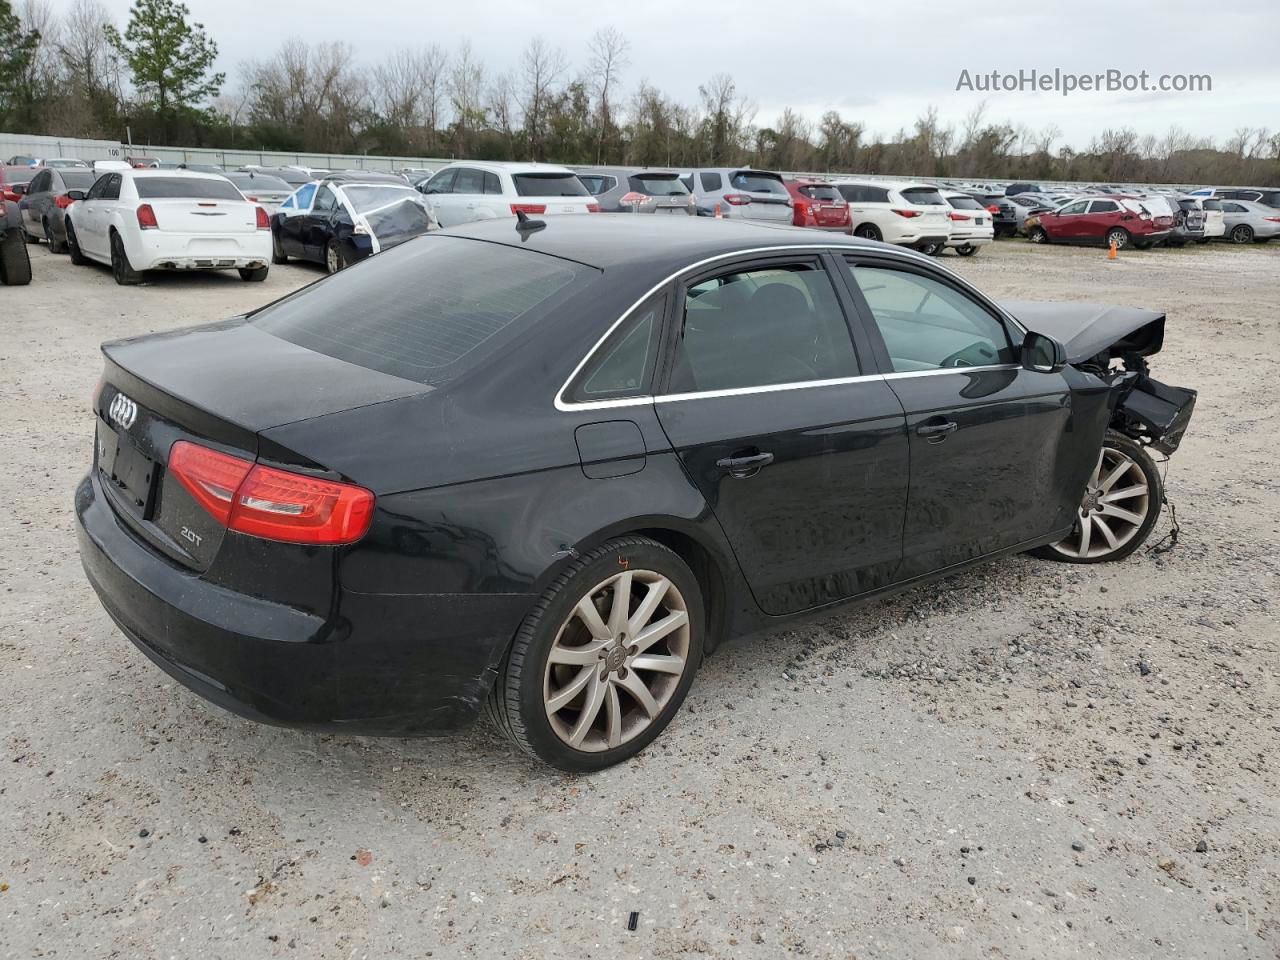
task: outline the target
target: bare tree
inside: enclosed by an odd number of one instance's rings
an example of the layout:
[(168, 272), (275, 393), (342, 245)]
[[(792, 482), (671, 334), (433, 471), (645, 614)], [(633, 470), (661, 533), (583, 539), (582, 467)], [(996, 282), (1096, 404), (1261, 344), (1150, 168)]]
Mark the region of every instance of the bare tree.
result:
[(606, 144), (614, 128), (613, 107), (610, 99), (613, 88), (617, 85), (620, 73), (628, 63), (629, 41), (615, 28), (611, 26), (597, 30), (592, 36), (589, 47), (590, 55), (589, 67), (593, 94), (597, 100), (596, 117), (597, 132), (596, 153), (596, 164), (603, 163)]
[(523, 99), (524, 125), (530, 160), (541, 159), (549, 103), (567, 67), (567, 60), (562, 49), (548, 46), (541, 36), (535, 36), (529, 42), (522, 54), (520, 68), (523, 81)]
[(466, 155), (470, 147), (471, 133), (485, 121), (481, 103), (484, 84), (484, 67), (475, 57), (469, 40), (463, 40), (453, 58), (448, 84), (449, 96), (454, 114), (455, 148), (460, 155)]

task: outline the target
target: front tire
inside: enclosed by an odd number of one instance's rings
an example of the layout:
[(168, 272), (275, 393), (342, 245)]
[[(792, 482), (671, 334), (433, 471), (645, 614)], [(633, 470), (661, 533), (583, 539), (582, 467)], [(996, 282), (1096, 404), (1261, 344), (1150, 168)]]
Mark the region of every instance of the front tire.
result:
[(132, 268), (122, 241), (118, 233), (113, 231), (110, 236), (111, 266), (113, 277), (118, 285), (139, 285), (143, 279), (142, 274)]
[(562, 771), (579, 772), (598, 770), (626, 760), (640, 752), (668, 726), (692, 683), (704, 649), (703, 603), (699, 583), (686, 563), (667, 547), (642, 536), (614, 539), (574, 561), (545, 592), (521, 626), (502, 665), (488, 704), (489, 716), (520, 748)]
[(1046, 244), (1050, 241), (1047, 232), (1041, 227), (1035, 227), (1028, 233), (1028, 238), (1032, 243), (1041, 244)]
[(882, 235), (878, 227), (869, 223), (860, 225), (854, 232), (855, 236), (864, 239), (879, 241), (883, 239)]
[(326, 270), (330, 275), (335, 274), (346, 267), (345, 259), (339, 246), (337, 240), (330, 240), (326, 246), (325, 261)]
[(1159, 517), (1164, 497), (1162, 479), (1145, 447), (1130, 438), (1114, 431), (1108, 431), (1096, 467), (1087, 484), (1072, 532), (1062, 540), (1031, 552), (1038, 556), (1070, 563), (1097, 563), (1121, 560), (1137, 550), (1148, 537)]

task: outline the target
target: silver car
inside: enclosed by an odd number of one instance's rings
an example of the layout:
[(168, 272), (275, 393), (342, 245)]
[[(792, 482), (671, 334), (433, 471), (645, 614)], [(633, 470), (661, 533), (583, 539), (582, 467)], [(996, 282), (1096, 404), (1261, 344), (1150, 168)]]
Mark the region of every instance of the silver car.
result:
[(768, 171), (740, 168), (705, 168), (684, 173), (681, 178), (696, 198), (697, 215), (703, 216), (791, 225), (793, 218), (793, 202), (780, 174)]
[(275, 212), (283, 201), (293, 192), (294, 187), (277, 176), (259, 171), (235, 171), (221, 174), (234, 184), (249, 201), (259, 204), (270, 214)]
[(597, 198), (602, 213), (633, 213), (695, 215), (695, 199), (676, 171), (640, 168), (600, 167), (577, 169), (577, 175), (589, 192)]
[(1266, 242), (1280, 234), (1280, 210), (1259, 202), (1235, 199), (1225, 199), (1221, 201), (1225, 228), (1224, 239), (1237, 243)]

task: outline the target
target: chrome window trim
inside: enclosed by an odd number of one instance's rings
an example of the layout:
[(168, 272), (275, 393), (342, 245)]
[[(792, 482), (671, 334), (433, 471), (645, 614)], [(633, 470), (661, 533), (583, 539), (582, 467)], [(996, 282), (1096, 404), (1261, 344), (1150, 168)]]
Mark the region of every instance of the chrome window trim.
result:
[[(587, 408), (606, 409), (629, 406), (653, 401), (653, 394), (642, 397), (578, 401), (567, 400), (565, 396), (569, 387), (587, 365), (595, 353), (620, 325), (624, 323), (641, 305), (663, 287), (685, 274), (718, 261), (763, 253), (803, 251), (857, 251), (867, 249), (859, 245), (833, 244), (829, 243), (796, 244), (746, 248), (706, 258), (680, 268), (657, 283), (642, 295), (616, 320), (609, 327), (577, 364), (554, 396), (554, 405), (557, 410), (564, 412)], [(890, 255), (937, 265), (934, 259), (908, 248), (900, 248)], [(866, 375), (870, 380), (882, 375)], [(772, 389), (786, 385), (770, 385)], [(701, 396), (706, 394), (698, 393), (687, 396)]]

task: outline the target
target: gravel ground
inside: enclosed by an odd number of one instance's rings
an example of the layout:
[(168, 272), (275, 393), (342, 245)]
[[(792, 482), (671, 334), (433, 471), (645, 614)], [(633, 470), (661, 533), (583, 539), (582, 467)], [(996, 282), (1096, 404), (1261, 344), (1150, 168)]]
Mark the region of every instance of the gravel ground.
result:
[(1115, 302), (1168, 309), (1171, 324), (1156, 376), (1202, 391), (1194, 422), (1167, 478), (1183, 531), (1175, 549), (1090, 568), (1017, 557), (777, 635), (728, 646), (706, 664), (673, 727), (636, 761), (591, 777), (562, 776), (530, 762), (484, 725), (455, 740), (411, 741), (322, 736), (255, 725), (223, 712), (172, 683), (115, 631), (81, 574), (73, 533), (72, 490), (91, 459), (90, 393), (100, 370), (99, 341), (226, 317), (320, 276), (305, 266), (275, 267), (264, 286), (225, 275), (160, 277), (144, 288), (117, 288), (108, 273), (33, 249), (33, 285), (1, 290), (0, 491), (9, 505), (0, 522), (0, 958), (78, 958), (701, 957), (1273, 957), (1280, 953), (1280, 812), (1276, 744), (1280, 490), (1272, 428), (1280, 420), (1277, 249), (1216, 247), (1122, 255), (1003, 242), (969, 260), (945, 259), (994, 296)]

